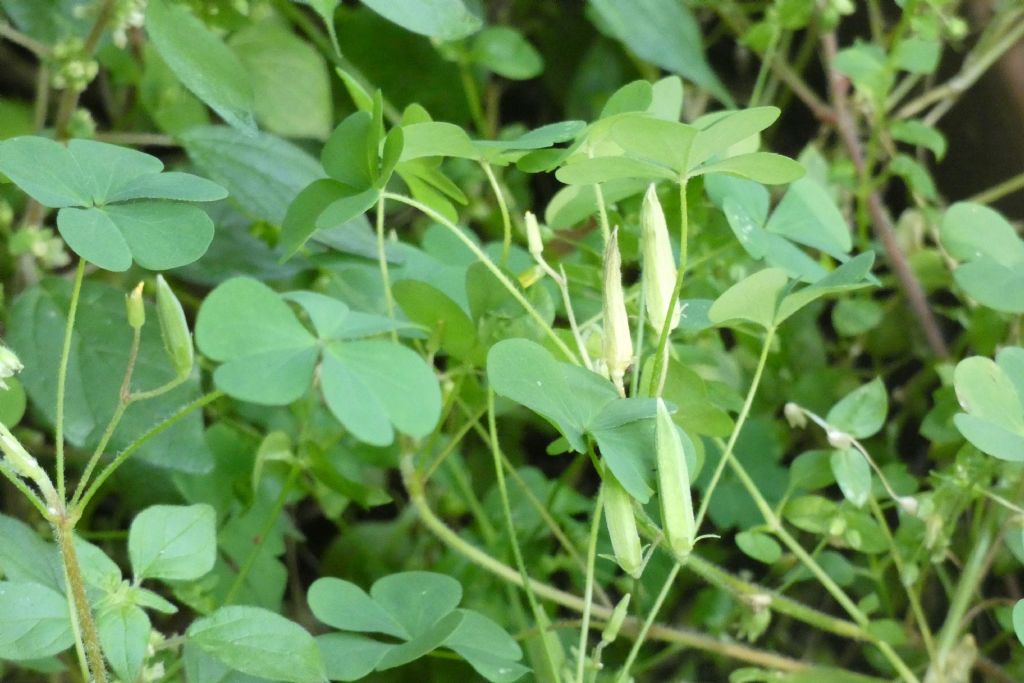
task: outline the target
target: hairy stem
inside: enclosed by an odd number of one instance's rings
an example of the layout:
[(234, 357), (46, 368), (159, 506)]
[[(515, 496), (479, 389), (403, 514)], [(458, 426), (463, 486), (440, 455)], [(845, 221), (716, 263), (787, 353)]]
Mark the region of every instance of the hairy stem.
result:
[(82, 637), (92, 679), (97, 683), (106, 683), (108, 679), (96, 626), (85, 590), (84, 581), (73, 540), (74, 518), (61, 514), (54, 523), (54, 531), (60, 551), (65, 572), (68, 596), (74, 604), (77, 620)]
[(85, 270), (85, 259), (79, 259), (75, 272), (58, 371), (56, 394), (55, 433), (57, 491), (60, 500), (64, 502), (66, 494), (65, 466), (64, 425), (64, 409), (68, 366), (69, 362), (75, 321)]

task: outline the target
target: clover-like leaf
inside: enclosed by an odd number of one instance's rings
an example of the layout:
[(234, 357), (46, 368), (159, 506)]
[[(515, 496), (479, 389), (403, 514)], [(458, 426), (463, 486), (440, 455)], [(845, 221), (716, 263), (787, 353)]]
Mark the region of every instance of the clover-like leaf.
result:
[[(473, 610), (457, 609), (462, 596), (462, 588), (458, 581), (446, 575), (421, 571), (411, 571), (386, 576), (374, 583), (368, 594), (356, 584), (336, 578), (323, 578), (316, 581), (309, 590), (308, 601), (313, 614), (321, 621), (340, 630), (316, 638), (331, 680), (357, 680), (375, 670), (380, 671), (404, 665), (444, 646), (462, 656), (483, 677), (496, 683), (510, 683), (528, 671), (518, 663), (523, 654), (517, 643), (496, 623)], [(399, 642), (378, 640), (369, 636), (356, 634), (382, 634), (396, 638)]]
[(952, 256), (963, 263), (954, 272), (954, 280), (968, 295), (982, 304), (999, 311), (1010, 313), (1024, 313), (1024, 242), (1005, 218), (991, 208), (976, 203), (960, 202), (951, 206), (943, 218), (939, 234), (943, 245)]
[(167, 580), (191, 580), (200, 578), (212, 570), (216, 559), (216, 514), (211, 506), (203, 504), (188, 506), (157, 505), (147, 508), (137, 515), (131, 524), (128, 541), (129, 553), (135, 577), (139, 579), (152, 577)]
[[(320, 385), (328, 408), (356, 438), (374, 445), (388, 445), (393, 441), (395, 430), (419, 438), (431, 433), (441, 413), (441, 394), (434, 372), (416, 353), (397, 342), (364, 338), (404, 327), (386, 318), (352, 311), (343, 303), (313, 292), (294, 292), (283, 296), (258, 281), (248, 278), (237, 278), (223, 283), (208, 296), (200, 309), (196, 325), (197, 345), (206, 356), (224, 363), (213, 372), (216, 386), (236, 398), (266, 405), (285, 405), (300, 398), (310, 387), (315, 367), (320, 364)], [(294, 301), (304, 309), (316, 332), (315, 336), (302, 324), (285, 299)]]
[(134, 262), (149, 270), (164, 270), (192, 263), (204, 254), (213, 237), (213, 224), (204, 211), (186, 202), (206, 202), (225, 198), (226, 192), (218, 184), (190, 174), (177, 172), (161, 173), (163, 165), (159, 159), (131, 149), (89, 140), (71, 140), (66, 147), (45, 137), (23, 136), (0, 143), (0, 170), (40, 204), (58, 210), (57, 227), (68, 246), (84, 259), (106, 270), (125, 271)]
[(959, 362), (954, 373), (954, 384), (958, 400), (965, 412), (956, 414), (953, 422), (966, 439), (981, 451), (1001, 459), (1017, 462), (1024, 461), (1024, 348), (1008, 346), (998, 353), (995, 361), (982, 357), (971, 357)]

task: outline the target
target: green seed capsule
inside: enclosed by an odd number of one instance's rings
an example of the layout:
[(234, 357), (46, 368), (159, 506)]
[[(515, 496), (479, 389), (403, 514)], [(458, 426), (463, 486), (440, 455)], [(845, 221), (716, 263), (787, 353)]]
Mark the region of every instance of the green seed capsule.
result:
[(630, 496), (610, 472), (603, 481), (604, 495), (604, 510), (608, 529), (616, 561), (623, 570), (635, 578), (639, 578), (642, 568), (642, 549)]
[(130, 327), (136, 330), (142, 328), (145, 323), (145, 307), (142, 295), (144, 283), (140, 281), (130, 294), (126, 296), (127, 321)]
[(610, 644), (615, 641), (627, 615), (631, 594), (627, 593), (617, 604), (614, 609), (611, 616), (602, 632), (602, 643), (606, 644)]
[(606, 246), (604, 259), (603, 336), (603, 357), (610, 377), (621, 393), (624, 373), (633, 360), (633, 349), (622, 284), (621, 261), (616, 228)]
[(187, 321), (180, 303), (162, 276), (158, 275), (156, 279), (157, 289), (156, 299), (158, 316), (165, 348), (179, 377), (184, 377), (191, 372), (194, 360), (194, 353), (193, 344)]
[(656, 443), (657, 469), (663, 529), (671, 549), (679, 556), (687, 556), (691, 551), (695, 541), (696, 528), (691, 495), (688, 468), (682, 435), (672, 420), (664, 401), (659, 398), (657, 407), (656, 428)]
[(644, 197), (641, 210), (641, 222), (643, 241), (644, 300), (648, 319), (656, 331), (660, 333), (667, 323), (670, 332), (679, 325), (681, 311), (677, 301), (673, 308), (671, 319), (666, 319), (667, 313), (673, 298), (677, 270), (673, 255), (665, 216), (656, 192), (655, 185), (651, 183)]

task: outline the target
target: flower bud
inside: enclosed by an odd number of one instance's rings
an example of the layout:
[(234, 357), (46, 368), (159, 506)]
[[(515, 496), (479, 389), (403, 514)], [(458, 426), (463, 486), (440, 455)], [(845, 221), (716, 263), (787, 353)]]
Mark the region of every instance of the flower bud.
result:
[(543, 254), (544, 245), (539, 225), (535, 216), (532, 212), (527, 211), (524, 216), (526, 229), (529, 253), (536, 258)]
[(635, 578), (639, 578), (643, 565), (641, 544), (630, 496), (609, 471), (604, 480), (604, 509), (606, 522), (616, 561), (623, 570)]
[(603, 357), (611, 379), (621, 394), (623, 376), (632, 361), (633, 349), (621, 278), (621, 259), (618, 245), (616, 228), (612, 233), (605, 249), (604, 263), (603, 334)]
[(24, 367), (20, 360), (14, 352), (5, 345), (0, 344), (0, 388), (7, 389), (7, 385), (4, 380), (13, 376), (21, 371)]
[(156, 300), (158, 317), (160, 324), (165, 349), (179, 378), (184, 377), (191, 372), (194, 360), (194, 351), (193, 344), (187, 321), (180, 303), (167, 283), (162, 276), (158, 275), (156, 279), (157, 291)]
[(853, 442), (853, 437), (847, 433), (833, 428), (831, 428), (826, 431), (827, 440), (832, 447), (839, 450), (844, 450), (850, 448)]
[[(666, 220), (655, 189), (655, 185), (651, 184), (646, 192), (641, 209), (641, 222), (643, 237), (643, 255), (644, 295), (647, 317), (655, 329), (660, 333), (665, 326), (667, 313), (674, 294), (677, 272), (671, 247)], [(678, 305), (673, 305), (673, 313), (669, 325), (669, 332), (677, 327), (680, 319), (680, 310)]]
[(685, 450), (680, 432), (673, 421), (663, 400), (658, 398), (657, 407), (655, 439), (658, 482), (662, 516), (663, 531), (673, 552), (680, 557), (686, 557), (691, 551), (695, 541), (696, 529)]
[(798, 404), (791, 402), (787, 402), (784, 407), (784, 415), (790, 427), (796, 429), (801, 429), (807, 427), (807, 419), (805, 414)]
[(140, 281), (130, 294), (126, 296), (127, 321), (130, 327), (135, 330), (140, 329), (145, 323), (145, 307), (142, 296), (144, 283)]
[(604, 644), (610, 644), (615, 641), (627, 615), (631, 594), (627, 593), (616, 605), (605, 627), (602, 632), (601, 641)]

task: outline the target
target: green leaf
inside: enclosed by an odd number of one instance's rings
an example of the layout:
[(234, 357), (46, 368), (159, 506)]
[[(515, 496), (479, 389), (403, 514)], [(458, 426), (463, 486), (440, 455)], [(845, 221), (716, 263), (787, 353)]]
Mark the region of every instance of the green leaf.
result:
[(440, 290), (425, 282), (409, 279), (394, 283), (392, 290), (396, 300), (410, 320), (431, 330), (432, 337), (441, 348), (456, 359), (477, 363), (483, 360), (475, 324), (458, 304)]
[(84, 178), (67, 149), (51, 140), (32, 136), (23, 136), (0, 142), (0, 170), (24, 191), (43, 205), (52, 208), (88, 205), (92, 203), (91, 190), (88, 179)]
[(307, 600), (313, 613), (321, 622), (338, 629), (363, 633), (380, 633), (408, 640), (410, 633), (358, 586), (350, 582), (335, 578), (321, 578), (314, 582), (309, 589)]
[(917, 119), (896, 121), (889, 126), (889, 132), (896, 140), (917, 146), (922, 146), (933, 152), (937, 160), (941, 161), (944, 157), (947, 149), (947, 141), (944, 135), (934, 127), (928, 125)]
[(723, 173), (744, 178), (765, 184), (784, 184), (792, 182), (802, 177), (805, 173), (804, 167), (797, 161), (781, 155), (765, 152), (753, 152), (735, 156), (694, 169), (690, 174), (691, 176), (706, 175), (716, 173)]
[(19, 660), (38, 659), (58, 654), (72, 645), (74, 639), (69, 618), (67, 599), (57, 591), (37, 583), (9, 581), (0, 581), (0, 659)]
[(211, 615), (194, 621), (186, 633), (187, 641), (228, 666), (241, 672), (275, 681), (285, 681), (293, 683), (320, 683), (327, 678), (318, 647), (312, 636), (297, 624), (277, 614), (261, 608), (242, 606), (221, 607)]
[(100, 610), (96, 617), (96, 624), (104, 654), (115, 674), (123, 681), (137, 681), (141, 672), (146, 658), (151, 629), (150, 620), (144, 611), (135, 605), (127, 604), (113, 606)]
[(838, 259), (843, 259), (852, 247), (850, 229), (835, 203), (824, 188), (815, 179), (804, 177), (792, 184), (772, 214), (764, 228), (770, 232), (784, 236), (796, 242), (822, 251)]
[(959, 404), (967, 412), (957, 414), (954, 418), (955, 425), (965, 438), (980, 450), (998, 458), (1011, 461), (1024, 461), (1024, 399), (1021, 392), (1024, 388), (1024, 351), (1016, 346), (1001, 350), (995, 362), (987, 358), (971, 357), (960, 362), (954, 372), (954, 384)]
[(831, 408), (825, 420), (832, 426), (858, 439), (867, 438), (877, 433), (884, 424), (888, 409), (888, 400), (886, 388), (881, 379), (877, 377), (848, 394)]
[(472, 61), (503, 77), (515, 80), (528, 80), (540, 75), (544, 67), (543, 59), (540, 54), (524, 37), (518, 30), (505, 26), (492, 26), (483, 29), (474, 37), (470, 54)]
[(257, 120), (271, 132), (288, 137), (305, 137), (324, 139), (330, 134), (333, 119), (329, 72), (324, 58), (313, 46), (272, 21), (266, 20), (246, 27), (232, 36), (229, 44), (250, 75), (255, 99), (255, 113)]
[(569, 185), (585, 184), (590, 185), (624, 179), (659, 179), (678, 180), (677, 175), (664, 166), (628, 157), (595, 157), (574, 160), (558, 169), (556, 176), (560, 181)]
[(430, 121), (402, 126), (405, 142), (401, 157), (402, 162), (423, 157), (442, 156), (475, 159), (481, 155), (463, 128), (457, 125), (444, 122)]
[(328, 678), (333, 681), (355, 681), (364, 678), (376, 669), (386, 654), (397, 646), (391, 643), (383, 643), (366, 637), (345, 633), (329, 633), (317, 636), (316, 641), (324, 661)]
[(468, 610), (459, 610), (462, 614), (462, 621), (444, 642), (444, 646), (451, 649), (467, 660), (470, 664), (481, 676), (494, 683), (510, 683), (517, 680), (530, 670), (518, 663), (524, 654), (518, 643), (495, 622), (479, 613)]
[(866, 503), (870, 496), (871, 490), (871, 470), (866, 458), (853, 447), (833, 451), (830, 457), (831, 470), (845, 498), (856, 507), (860, 508)]
[(696, 128), (676, 121), (667, 121), (646, 115), (634, 114), (627, 114), (614, 121), (610, 129), (610, 137), (620, 146), (627, 156), (641, 161), (654, 163), (672, 170), (677, 178), (684, 174), (691, 162), (692, 148), (699, 134)]
[(636, 80), (621, 86), (608, 99), (599, 115), (598, 119), (604, 119), (628, 112), (645, 112), (652, 105), (654, 94), (653, 85), (647, 80)]
[(760, 562), (770, 565), (775, 563), (781, 558), (782, 552), (781, 547), (776, 540), (767, 534), (760, 532), (747, 530), (736, 534), (736, 544), (743, 553)]
[(211, 177), (228, 189), (232, 200), (245, 214), (253, 218), (279, 224), (283, 221), (290, 204), (302, 189), (324, 175), (318, 161), (301, 149), (278, 137), (262, 132), (247, 136), (234, 129), (223, 126), (202, 126), (189, 129), (181, 137), (190, 158)]
[(916, 74), (931, 74), (937, 69), (942, 52), (943, 44), (939, 40), (910, 36), (899, 42), (894, 54), (895, 60), (900, 69)]
[(699, 130), (694, 141), (686, 170), (691, 170), (714, 156), (724, 154), (733, 146), (757, 134), (768, 127), (777, 120), (781, 113), (777, 107), (765, 106), (729, 112), (720, 112), (704, 117), (695, 124)]
[(373, 118), (369, 112), (357, 111), (344, 119), (331, 134), (323, 148), (321, 155), (322, 165), (329, 176), (356, 190), (363, 190), (372, 186), (376, 177), (377, 146), (379, 141), (376, 135)]
[(871, 270), (874, 260), (874, 252), (869, 251), (858, 255), (816, 282), (787, 295), (781, 302), (776, 319), (776, 325), (780, 324), (805, 306), (822, 297), (868, 286), (871, 277)]
[(968, 261), (954, 272), (955, 280), (967, 294), (984, 305), (1008, 313), (1024, 313), (1024, 272), (1021, 267), (1024, 263), (1024, 243), (1010, 224), (998, 212), (979, 204), (960, 202), (951, 206), (943, 218), (940, 230), (941, 241), (948, 252), (959, 261)]
[(717, 325), (737, 320), (748, 321), (767, 329), (775, 326), (776, 312), (783, 292), (789, 281), (785, 271), (777, 268), (769, 268), (754, 273), (732, 286), (716, 299), (709, 312), (709, 319)]
[(283, 219), (280, 243), (289, 257), (297, 252), (316, 231), (319, 217), (327, 207), (348, 196), (349, 188), (333, 179), (320, 179), (313, 182), (300, 191), (288, 207)]
[(686, 78), (707, 89), (728, 105), (733, 101), (704, 58), (700, 26), (685, 4), (671, 0), (591, 0), (590, 4), (600, 17), (599, 27), (624, 43), (640, 58)]
[(228, 47), (183, 5), (169, 3), (165, 0), (153, 0), (147, 4), (145, 22), (147, 33), (162, 58), (183, 84), (200, 99), (211, 107), (228, 123), (244, 132), (255, 133), (254, 96), (248, 73)]
[[(656, 402), (651, 399), (629, 398), (615, 400), (605, 405), (587, 426), (598, 445), (602, 458), (621, 485), (631, 496), (641, 503), (646, 505), (655, 489), (655, 426)], [(692, 473), (697, 471), (695, 450), (689, 438), (681, 433), (684, 449)]]
[(199, 579), (212, 570), (216, 559), (216, 517), (214, 509), (210, 505), (200, 504), (189, 506), (156, 505), (146, 508), (133, 519), (129, 533), (128, 548), (135, 579), (156, 578), (169, 581), (185, 581)]
[(21, 382), (14, 378), (5, 378), (6, 388), (0, 387), (0, 423), (10, 427), (17, 425), (24, 415), (27, 401), (25, 391)]
[(356, 219), (366, 212), (379, 200), (380, 192), (378, 188), (371, 188), (360, 192), (344, 195), (328, 205), (316, 220), (315, 227), (319, 230), (325, 230), (338, 227)]
[(411, 640), (396, 646), (387, 651), (377, 665), (376, 670), (381, 671), (399, 667), (416, 660), (441, 646), (448, 637), (457, 629), (463, 618), (463, 613), (459, 611), (451, 611), (414, 636)]
[(221, 389), (239, 399), (270, 405), (285, 405), (299, 398), (309, 387), (318, 352), (315, 339), (299, 322), (292, 311), (276, 292), (260, 282), (247, 278), (235, 278), (220, 285), (208, 295), (200, 309), (196, 324), (196, 341), (201, 352), (215, 360), (226, 362), (214, 372), (214, 380)]
[(383, 609), (413, 637), (425, 632), (442, 618), (455, 610), (462, 598), (462, 587), (457, 580), (446, 575), (422, 571), (410, 571), (385, 576), (374, 583), (370, 591), (373, 600)]
[(358, 341), (327, 344), (320, 373), (324, 397), (330, 410), (353, 435), (367, 443), (383, 446), (392, 443), (395, 429), (416, 438), (425, 437), (433, 431), (441, 414), (441, 394), (435, 374), (419, 355), (406, 347), (390, 341)]
[(472, 34), (479, 30), (482, 25), (481, 19), (473, 12), (464, 0), (405, 0), (401, 3), (395, 3), (388, 0), (362, 0), (363, 4), (386, 19), (412, 32), (446, 41), (456, 40)]
[(876, 44), (858, 41), (854, 46), (843, 49), (837, 54), (833, 64), (834, 68), (851, 79), (856, 89), (860, 91), (870, 99), (879, 102), (888, 93), (893, 75), (886, 69), (886, 55), (884, 49)]
[(1014, 631), (1019, 641), (1024, 646), (1024, 599), (1016, 601), (1012, 610), (1012, 621)]

